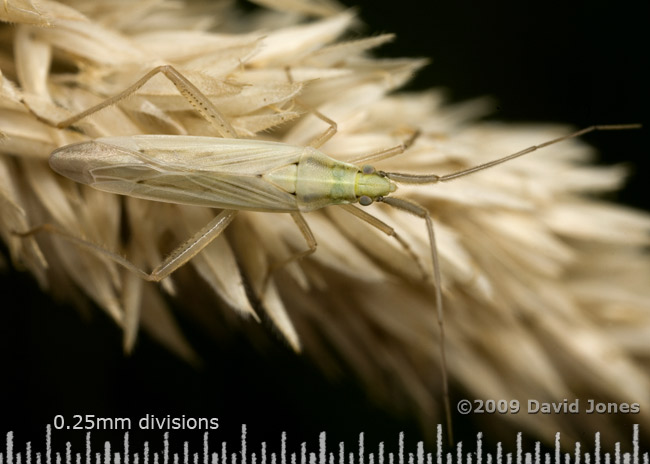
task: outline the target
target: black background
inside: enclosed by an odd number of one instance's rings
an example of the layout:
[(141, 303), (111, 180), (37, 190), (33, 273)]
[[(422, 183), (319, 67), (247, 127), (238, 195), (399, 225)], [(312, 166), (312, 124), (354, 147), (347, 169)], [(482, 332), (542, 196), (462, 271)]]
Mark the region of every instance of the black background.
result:
[[(219, 417), (220, 429), (212, 434), (214, 441), (238, 436), (241, 423), (248, 423), (251, 443), (264, 439), (277, 441), (281, 430), (286, 430), (294, 445), (305, 439), (314, 447), (320, 431), (327, 430), (329, 444), (345, 438), (351, 451), (360, 431), (367, 431), (368, 441), (394, 443), (399, 430), (406, 430), (411, 443), (419, 437), (417, 425), (407, 418), (397, 418), (373, 406), (349, 379), (333, 384), (323, 378), (307, 359), (295, 357), (279, 342), (262, 354), (236, 333), (220, 344), (214, 344), (198, 330), (189, 335), (206, 361), (204, 370), (193, 369), (142, 334), (132, 357), (122, 356), (120, 331), (99, 309), (82, 318), (72, 306), (54, 305), (29, 276), (11, 271), (2, 276), (3, 303), (0, 319), (0, 433), (14, 429), (18, 443), (31, 439), (37, 447), (44, 427), (57, 414), (93, 414), (109, 417), (128, 416), (135, 419), (148, 412), (159, 415)], [(493, 120), (563, 122), (579, 127), (610, 123), (645, 122), (647, 98), (647, 22), (650, 17), (647, 2), (442, 2), (403, 0), (395, 2), (354, 1), (368, 27), (358, 33), (397, 32), (397, 41), (378, 50), (381, 56), (429, 56), (433, 61), (413, 80), (409, 90), (445, 87), (452, 102), (485, 95), (496, 97)], [(585, 139), (599, 148), (604, 163), (633, 162), (634, 174), (619, 200), (648, 210), (646, 131), (591, 134)], [(189, 435), (195, 446), (199, 446), (199, 434)], [(82, 441), (82, 432), (65, 437)], [(144, 438), (158, 440), (159, 433)]]

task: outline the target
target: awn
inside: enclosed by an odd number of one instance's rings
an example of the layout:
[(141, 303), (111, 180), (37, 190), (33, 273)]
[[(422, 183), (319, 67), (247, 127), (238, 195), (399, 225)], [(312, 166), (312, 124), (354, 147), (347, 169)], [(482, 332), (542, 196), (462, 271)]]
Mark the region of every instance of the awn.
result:
[[(171, 253), (149, 274), (122, 257), (51, 226), (47, 228), (90, 250), (106, 256), (149, 281), (160, 281), (190, 260), (226, 229), (240, 210), (290, 214), (307, 242), (308, 248), (281, 264), (313, 253), (318, 245), (302, 213), (333, 205), (340, 205), (350, 212), (388, 235), (393, 236), (416, 258), (391, 227), (352, 204), (367, 206), (375, 201), (384, 203), (422, 218), (425, 222), (429, 237), (438, 323), (441, 339), (442, 384), (448, 431), (451, 437), (451, 416), (445, 350), (440, 266), (437, 252), (433, 222), (429, 213), (425, 208), (409, 200), (390, 196), (397, 188), (395, 183), (431, 184), (453, 180), (497, 165), (542, 148), (592, 131), (637, 128), (638, 125), (593, 126), (489, 162), (445, 175), (422, 175), (376, 171), (372, 166), (364, 165), (360, 168), (354, 164), (337, 161), (316, 150), (337, 133), (336, 123), (314, 110), (315, 115), (329, 124), (329, 128), (305, 147), (257, 140), (238, 139), (234, 129), (205, 95), (171, 66), (161, 66), (152, 70), (129, 88), (97, 105), (58, 123), (39, 118), (58, 128), (68, 127), (82, 119), (133, 94), (156, 74), (163, 73), (192, 105), (224, 138), (171, 135), (144, 135), (102, 138), (61, 147), (52, 153), (49, 162), (53, 170), (77, 182), (89, 185), (100, 190), (150, 200), (223, 209), (214, 219)], [(404, 152), (416, 137), (417, 133), (401, 145), (355, 159), (353, 163), (384, 159)]]

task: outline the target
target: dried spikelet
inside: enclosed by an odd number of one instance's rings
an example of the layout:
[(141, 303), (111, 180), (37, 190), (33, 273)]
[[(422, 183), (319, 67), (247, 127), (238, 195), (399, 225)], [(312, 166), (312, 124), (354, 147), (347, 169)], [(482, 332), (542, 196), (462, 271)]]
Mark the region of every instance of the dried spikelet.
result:
[[(208, 96), (242, 136), (302, 145), (323, 131), (323, 122), (296, 107), (295, 98), (335, 120), (340, 130), (322, 151), (343, 160), (400, 143), (414, 127), (423, 133), (407, 155), (382, 162), (382, 170), (443, 173), (481, 163), (568, 132), (566, 128), (546, 126), (515, 127), (470, 122), (483, 111), (480, 102), (455, 108), (444, 106), (438, 92), (388, 95), (407, 81), (425, 62), (414, 59), (374, 60), (365, 52), (393, 38), (387, 35), (357, 40), (342, 39), (356, 17), (328, 2), (263, 1), (284, 13), (258, 13), (254, 28), (227, 6), (198, 4), (184, 9), (174, 2), (7, 2), (0, 16), (7, 24), (2, 34), (0, 128), (2, 133), (0, 231), (13, 263), (32, 272), (42, 287), (71, 300), (91, 299), (124, 329), (125, 350), (132, 350), (139, 326), (187, 360), (196, 361), (196, 354), (168, 308), (164, 294), (179, 295), (198, 321), (217, 306), (207, 295), (210, 308), (186, 299), (208, 292), (217, 296), (225, 313), (268, 320), (293, 349), (302, 350), (332, 377), (339, 374), (343, 359), (375, 400), (417, 416), (428, 434), (440, 413), (440, 387), (436, 372), (439, 342), (433, 315), (431, 287), (420, 279), (430, 251), (422, 220), (393, 210), (374, 208), (372, 213), (395, 228), (419, 261), (396, 242), (334, 207), (307, 215), (320, 246), (316, 254), (272, 275), (268, 292), (261, 292), (268, 270), (304, 245), (302, 236), (286, 215), (241, 212), (227, 232), (175, 275), (156, 286), (56, 236), (41, 234), (20, 239), (12, 232), (51, 222), (72, 234), (122, 253), (143, 269), (152, 269), (172, 247), (202, 227), (215, 213), (208, 209), (156, 203), (106, 194), (66, 181), (49, 170), (46, 159), (56, 147), (98, 136), (155, 133), (214, 135), (167, 80), (157, 76), (128, 100), (79, 122), (78, 130), (55, 130), (42, 120), (58, 121), (116, 94), (157, 65), (171, 63)], [(447, 320), (450, 377), (476, 398), (560, 401), (565, 398), (596, 398), (640, 403), (642, 413), (631, 419), (650, 427), (650, 381), (647, 364), (650, 329), (650, 265), (645, 252), (650, 224), (649, 216), (588, 198), (585, 194), (610, 191), (621, 185), (623, 169), (591, 167), (589, 149), (577, 140), (499, 167), (499, 176), (487, 171), (439, 188), (401, 187), (400, 192), (429, 208), (436, 223)], [(585, 424), (615, 439), (619, 422), (610, 416), (545, 416), (522, 414), (508, 416), (520, 427), (548, 439), (557, 430), (576, 437)], [(307, 22), (301, 14), (323, 16)]]

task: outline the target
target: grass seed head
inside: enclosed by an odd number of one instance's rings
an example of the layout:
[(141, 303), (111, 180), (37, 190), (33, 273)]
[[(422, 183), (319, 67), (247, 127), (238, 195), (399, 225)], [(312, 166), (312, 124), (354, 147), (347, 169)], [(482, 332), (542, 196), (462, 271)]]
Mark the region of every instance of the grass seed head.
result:
[[(419, 218), (376, 205), (371, 213), (394, 227), (410, 249), (334, 207), (310, 213), (307, 218), (319, 244), (316, 254), (271, 274), (268, 292), (261, 291), (273, 266), (303, 246), (303, 239), (288, 215), (242, 212), (228, 231), (176, 274), (155, 286), (58, 237), (45, 234), (20, 238), (13, 234), (47, 222), (125, 256), (144, 269), (152, 269), (169, 250), (207, 223), (216, 214), (209, 209), (152, 202), (103, 193), (61, 178), (47, 166), (50, 153), (61, 146), (98, 137), (148, 133), (215, 135), (170, 83), (157, 76), (126, 101), (91, 116), (72, 129), (54, 129), (42, 120), (59, 121), (120, 92), (157, 65), (172, 64), (214, 102), (240, 136), (301, 145), (323, 131), (323, 122), (298, 108), (295, 99), (335, 120), (340, 130), (321, 150), (341, 161), (401, 143), (414, 128), (422, 134), (405, 155), (379, 163), (383, 171), (445, 173), (478, 164), (567, 133), (563, 126), (490, 124), (475, 121), (482, 112), (481, 102), (459, 108), (445, 105), (436, 90), (413, 94), (395, 92), (425, 62), (415, 59), (374, 59), (368, 51), (393, 38), (389, 35), (348, 41), (345, 34), (356, 22), (355, 14), (330, 3), (299, 2), (298, 11), (282, 11), (281, 2), (259, 2), (281, 11), (262, 11), (250, 19), (226, 4), (100, 0), (38, 3), (8, 1), (0, 12), (3, 21), (0, 94), (0, 233), (15, 266), (30, 271), (43, 288), (71, 300), (90, 298), (124, 329), (126, 351), (132, 348), (139, 325), (188, 361), (195, 357), (191, 344), (173, 322), (161, 292), (216, 294), (224, 312), (249, 316), (263, 312), (293, 349), (305, 351), (328, 374), (340, 372), (334, 358), (346, 361), (375, 400), (419, 417), (427, 427), (441, 413), (438, 375), (438, 336), (430, 284), (420, 278), (429, 256), (427, 232)], [(527, 157), (443, 186), (400, 186), (400, 194), (425, 206), (435, 220), (442, 268), (450, 378), (475, 397), (549, 401), (567, 398), (599, 398), (640, 403), (642, 412), (632, 420), (650, 426), (650, 378), (648, 374), (650, 307), (647, 215), (595, 199), (591, 194), (617, 190), (626, 174), (622, 168), (591, 166), (591, 150), (578, 139), (548, 148), (542, 155)], [(509, 417), (536, 434), (573, 431), (590, 421), (604, 434), (618, 435), (612, 416), (545, 416), (520, 414)], [(202, 311), (213, 311), (216, 303), (209, 299)], [(259, 296), (252, 302), (247, 287)]]

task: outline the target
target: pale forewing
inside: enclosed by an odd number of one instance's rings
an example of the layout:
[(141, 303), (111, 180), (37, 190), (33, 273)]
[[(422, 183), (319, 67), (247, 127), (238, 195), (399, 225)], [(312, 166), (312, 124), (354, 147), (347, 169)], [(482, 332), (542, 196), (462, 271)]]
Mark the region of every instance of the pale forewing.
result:
[(264, 180), (263, 174), (286, 165), (297, 163), (305, 149), (284, 144), (253, 140), (187, 136), (143, 135), (139, 136), (103, 138), (59, 149), (53, 154), (50, 163), (56, 171), (77, 181), (87, 183), (100, 190), (157, 201), (230, 209), (262, 211), (294, 211), (298, 209), (295, 196)]

